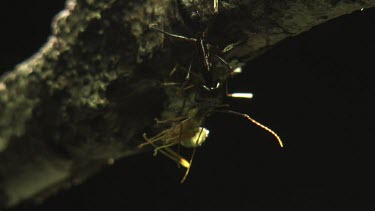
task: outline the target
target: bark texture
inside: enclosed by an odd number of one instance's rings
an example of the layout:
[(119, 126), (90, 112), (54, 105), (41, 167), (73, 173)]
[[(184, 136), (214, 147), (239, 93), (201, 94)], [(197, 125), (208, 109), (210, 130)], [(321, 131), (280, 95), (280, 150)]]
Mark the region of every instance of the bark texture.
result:
[[(138, 153), (137, 145), (143, 142), (142, 134), (154, 125), (154, 117), (159, 117), (174, 109), (175, 99), (165, 89), (161, 82), (166, 79), (176, 63), (183, 63), (191, 58), (191, 54), (184, 45), (147, 28), (151, 22), (168, 31), (189, 36), (194, 33), (185, 27), (181, 20), (174, 0), (68, 0), (64, 11), (58, 14), (53, 22), (53, 33), (46, 44), (34, 56), (20, 64), (14, 70), (3, 75), (0, 80), (0, 208), (7, 208), (29, 200), (40, 201), (55, 192), (79, 183), (97, 171), (104, 165), (108, 165), (117, 159)], [(374, 0), (353, 1), (349, 0), (319, 0), (315, 1), (295, 0), (274, 1), (270, 0), (246, 0), (226, 1), (220, 1), (219, 13), (211, 23), (207, 38), (211, 43), (220, 47), (242, 40), (225, 58), (229, 61), (246, 62), (263, 53), (279, 42), (289, 37), (298, 35), (310, 28), (340, 16), (375, 6)]]

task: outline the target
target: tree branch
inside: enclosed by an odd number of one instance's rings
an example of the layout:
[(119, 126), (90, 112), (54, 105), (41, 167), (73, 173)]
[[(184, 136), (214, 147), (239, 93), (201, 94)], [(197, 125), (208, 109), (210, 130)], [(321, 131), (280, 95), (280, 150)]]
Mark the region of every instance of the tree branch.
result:
[[(54, 192), (80, 182), (114, 160), (138, 153), (137, 145), (143, 142), (142, 134), (154, 124), (154, 118), (162, 116), (175, 108), (175, 99), (160, 83), (166, 79), (176, 63), (183, 63), (191, 58), (191, 52), (182, 51), (179, 43), (170, 44), (173, 40), (163, 39), (163, 34), (148, 30), (149, 23), (164, 27), (166, 31), (187, 35), (192, 34), (182, 23), (174, 2), (169, 0), (141, 0), (133, 1), (107, 0), (77, 1), (69, 0), (64, 10), (53, 20), (53, 34), (39, 52), (0, 78), (0, 208), (11, 207), (27, 200), (41, 200)], [(220, 47), (242, 40), (245, 41), (237, 46), (227, 55), (226, 59), (235, 59), (245, 62), (263, 53), (279, 42), (289, 37), (297, 35), (331, 19), (360, 10), (375, 6), (375, 2), (370, 0), (356, 1), (340, 1), (326, 0), (314, 1), (290, 0), (278, 1), (266, 0), (225, 1), (208, 32), (210, 42)]]

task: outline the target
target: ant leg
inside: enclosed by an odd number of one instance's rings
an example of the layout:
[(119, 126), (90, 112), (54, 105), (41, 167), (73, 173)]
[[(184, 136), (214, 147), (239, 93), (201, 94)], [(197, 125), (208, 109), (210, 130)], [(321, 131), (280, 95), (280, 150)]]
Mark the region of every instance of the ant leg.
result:
[[(193, 84), (188, 85), (187, 82), (190, 80), (191, 76), (195, 77), (200, 80), (202, 80), (197, 74), (192, 71), (193, 63), (194, 60), (192, 59), (190, 63), (188, 71), (185, 77), (185, 79), (183, 83), (182, 84), (181, 88), (181, 92), (189, 89), (195, 87), (195, 85)], [(193, 51), (192, 58), (195, 58), (196, 53), (197, 52)]]
[(182, 117), (177, 117), (169, 119), (164, 120), (160, 120), (156, 118), (155, 119), (156, 123), (158, 124), (162, 124), (172, 122), (176, 122), (180, 121), (184, 119), (186, 119), (186, 117), (184, 117), (180, 116)]
[(154, 154), (152, 155), (156, 156), (158, 151), (160, 151), (162, 149), (176, 145), (178, 143), (171, 143), (169, 144), (168, 144), (161, 146), (155, 148), (154, 150)]
[(227, 74), (231, 76), (242, 73), (242, 69), (243, 68), (239, 67), (234, 68), (221, 57), (215, 54), (214, 57), (216, 58), (225, 65), (226, 65), (228, 69), (230, 69), (229, 73)]
[(185, 174), (180, 183), (184, 183), (189, 173), (191, 165), (192, 165), (192, 162), (195, 155), (196, 149), (195, 147), (193, 150), (193, 152), (191, 158), (189, 162), (189, 164), (185, 173)]
[(216, 58), (224, 64), (231, 70), (233, 69), (230, 64), (226, 62), (223, 58), (215, 54), (214, 57)]
[[(180, 164), (182, 166), (186, 168), (190, 168), (190, 165), (188, 161), (184, 158), (180, 156), (179, 159), (176, 159), (176, 156), (168, 154), (167, 152), (170, 152), (168, 151), (161, 150), (159, 151), (163, 153), (164, 151), (164, 155), (176, 162)], [(170, 150), (172, 149), (166, 148), (164, 149), (168, 149)]]
[[(177, 160), (176, 157), (177, 157), (175, 152), (167, 146), (161, 149), (159, 147), (158, 151), (159, 151), (167, 157), (183, 166), (183, 167), (188, 168), (189, 168), (189, 162), (185, 159), (181, 157), (180, 156)], [(156, 148), (158, 148), (158, 146), (149, 140), (146, 136), (146, 134), (143, 134), (143, 136), (149, 144)]]
[(174, 86), (181, 85), (179, 83), (175, 82), (165, 82), (163, 83), (162, 84), (162, 85), (167, 87), (168, 86)]
[(210, 53), (208, 49), (209, 49), (209, 44), (205, 44), (204, 41), (205, 40), (199, 40), (200, 48), (201, 52), (203, 56), (203, 63), (206, 69), (206, 71), (202, 71), (202, 73), (204, 80), (204, 84), (206, 85), (202, 85), (203, 88), (210, 92), (211, 90), (216, 89), (220, 86), (220, 83), (216, 81), (216, 84), (213, 83), (215, 83), (213, 77), (211, 69), (212, 68), (212, 64), (210, 61)]
[(210, 57), (207, 45), (205, 45), (203, 40), (200, 40), (200, 45), (202, 54), (204, 58), (204, 63), (208, 72), (211, 72), (211, 63), (209, 61), (209, 55)]
[(160, 140), (164, 138), (166, 132), (167, 132), (166, 130), (162, 132), (153, 137), (154, 138), (149, 139), (146, 134), (146, 133), (143, 134), (143, 138), (147, 141), (146, 142), (139, 145), (138, 144), (138, 148), (142, 148), (147, 145), (152, 144), (155, 142)]
[[(193, 60), (190, 62), (190, 63), (187, 75), (186, 74), (185, 81), (184, 82), (188, 81), (190, 79), (190, 75), (192, 66)], [(192, 57), (193, 58), (194, 58), (194, 52)]]
[[(183, 91), (191, 87), (188, 86), (187, 88), (185, 88), (190, 78), (191, 70), (192, 66), (192, 62), (194, 61), (191, 61), (189, 67), (188, 71), (183, 82), (181, 83), (180, 92), (180, 96), (183, 96)], [(182, 111), (185, 105), (185, 99), (184, 97), (184, 101), (183, 104), (184, 102), (182, 109)], [(194, 54), (193, 55), (194, 57)]]
[(167, 156), (169, 158), (175, 161), (181, 165), (182, 166), (186, 168), (189, 168), (190, 166), (189, 162), (187, 160), (180, 156), (179, 159), (176, 159), (177, 155), (177, 153), (168, 147), (167, 148), (161, 149), (160, 152)]
[(222, 50), (221, 49), (221, 53), (225, 53), (230, 51), (235, 47), (240, 44), (248, 40), (240, 40), (240, 41), (233, 43), (232, 43), (228, 45)]
[(176, 71), (178, 67), (178, 65), (177, 63), (171, 71), (169, 75), (170, 78)]
[(232, 43), (228, 45), (222, 50), (221, 49), (221, 53), (225, 53), (230, 51), (234, 48), (240, 44), (244, 43), (245, 42), (256, 35), (256, 33), (254, 33), (254, 34), (250, 36), (246, 39), (244, 39), (234, 43)]
[[(189, 162), (189, 165), (186, 171), (184, 176), (181, 181), (181, 183), (185, 183), (184, 182), (186, 179), (189, 173), (190, 169), (191, 166), (196, 152), (196, 148), (194, 148)], [(200, 138), (203, 131), (203, 126), (200, 131), (199, 135), (196, 140), (196, 144), (197, 144)]]
[[(176, 162), (181, 164), (183, 167), (188, 168), (189, 168), (189, 162), (185, 159), (181, 157), (178, 159), (177, 160), (175, 154), (176, 154), (173, 150), (168, 147), (167, 147), (163, 149), (159, 149), (159, 153), (160, 152), (167, 157), (172, 160)], [(158, 146), (152, 143), (149, 143), (156, 148), (158, 147)]]
[(152, 24), (151, 25), (150, 23), (149, 28), (157, 31), (164, 34), (169, 36), (172, 37), (182, 40), (193, 42), (195, 42), (198, 40), (194, 38), (191, 38), (180, 35), (173, 34), (165, 31), (156, 27)]

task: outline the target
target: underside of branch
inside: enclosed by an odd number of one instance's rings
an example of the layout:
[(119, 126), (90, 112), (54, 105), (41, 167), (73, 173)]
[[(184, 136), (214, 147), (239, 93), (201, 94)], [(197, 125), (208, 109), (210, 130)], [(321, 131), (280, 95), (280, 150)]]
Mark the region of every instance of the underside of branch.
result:
[[(8, 208), (28, 200), (36, 201), (44, 199), (52, 193), (80, 182), (114, 160), (140, 152), (137, 146), (144, 141), (141, 135), (145, 132), (152, 132), (155, 118), (165, 117), (176, 109), (181, 103), (174, 91), (166, 88), (165, 83), (174, 67), (179, 66), (187, 67), (191, 61), (193, 49), (189, 43), (170, 38), (163, 34), (149, 29), (150, 23), (168, 32), (195, 38), (198, 31), (188, 28), (174, 0), (100, 0), (80, 1), (68, 0), (64, 11), (58, 14), (52, 23), (53, 33), (46, 44), (34, 56), (20, 64), (12, 71), (5, 74), (0, 80), (0, 207)], [(370, 0), (355, 1), (345, 0), (322, 0), (314, 1), (292, 0), (275, 1), (269, 0), (220, 0), (217, 14), (210, 16), (210, 27), (205, 31), (207, 42), (221, 49), (233, 43), (239, 43), (224, 56), (227, 61), (237, 65), (244, 63), (263, 53), (279, 42), (289, 37), (298, 35), (315, 26), (337, 17), (357, 11), (375, 6), (375, 2)], [(197, 0), (193, 4), (202, 4)]]

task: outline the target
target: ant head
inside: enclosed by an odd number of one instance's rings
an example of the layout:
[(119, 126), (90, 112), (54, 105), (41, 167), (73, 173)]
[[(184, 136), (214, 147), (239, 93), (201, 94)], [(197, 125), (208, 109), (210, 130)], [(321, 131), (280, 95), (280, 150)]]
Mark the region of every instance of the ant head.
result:
[(177, 4), (179, 11), (181, 17), (185, 25), (196, 33), (203, 33), (208, 27), (212, 20), (215, 16), (216, 15), (213, 8), (213, 2), (210, 0), (177, 0)]

